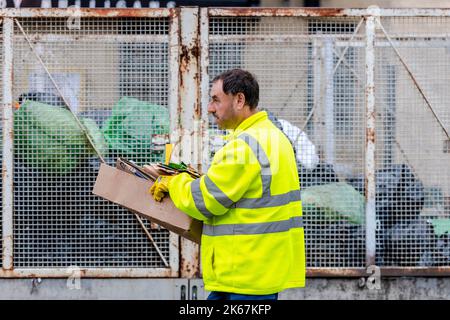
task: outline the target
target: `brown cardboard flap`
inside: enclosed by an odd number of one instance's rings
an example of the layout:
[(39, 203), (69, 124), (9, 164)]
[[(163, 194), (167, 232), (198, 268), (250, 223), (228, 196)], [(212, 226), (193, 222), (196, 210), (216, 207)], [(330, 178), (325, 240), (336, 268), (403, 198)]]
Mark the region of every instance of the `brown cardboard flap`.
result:
[(113, 202), (157, 223), (162, 226), (178, 234), (198, 243), (200, 242), (202, 224), (200, 221), (193, 219), (175, 207), (169, 196), (165, 197), (162, 202), (156, 202), (148, 191), (153, 184), (153, 181), (143, 179), (105, 164), (101, 164), (99, 172), (92, 193)]

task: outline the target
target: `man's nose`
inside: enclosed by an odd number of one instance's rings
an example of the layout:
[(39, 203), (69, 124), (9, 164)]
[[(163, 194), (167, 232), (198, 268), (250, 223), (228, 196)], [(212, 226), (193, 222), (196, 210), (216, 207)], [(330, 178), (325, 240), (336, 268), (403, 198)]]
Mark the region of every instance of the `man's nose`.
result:
[(208, 105), (207, 109), (208, 113), (214, 113), (215, 111), (215, 110), (212, 103), (208, 103)]

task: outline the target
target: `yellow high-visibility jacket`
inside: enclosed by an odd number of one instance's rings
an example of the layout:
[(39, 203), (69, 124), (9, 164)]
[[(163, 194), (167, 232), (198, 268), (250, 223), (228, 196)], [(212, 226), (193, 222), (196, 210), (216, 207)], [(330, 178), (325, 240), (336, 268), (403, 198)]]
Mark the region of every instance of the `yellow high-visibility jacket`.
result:
[(201, 260), (203, 271), (203, 278), (206, 290), (259, 295), (276, 293), (288, 288), (305, 286), (305, 262), (304, 235), (299, 180), (295, 157), (291, 144), (285, 135), (269, 120), (266, 112), (261, 111), (244, 120), (232, 134), (229, 142), (216, 153), (206, 174), (195, 180), (185, 173), (176, 176), (169, 182), (169, 194), (176, 207), (193, 217), (204, 222), (201, 244)]

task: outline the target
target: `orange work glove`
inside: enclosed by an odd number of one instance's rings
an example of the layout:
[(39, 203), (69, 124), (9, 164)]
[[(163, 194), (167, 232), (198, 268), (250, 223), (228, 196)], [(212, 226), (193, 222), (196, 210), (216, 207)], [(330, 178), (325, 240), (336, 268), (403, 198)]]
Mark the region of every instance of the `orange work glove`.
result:
[(159, 176), (158, 178), (152, 186), (149, 191), (150, 194), (152, 194), (154, 199), (159, 202), (165, 197), (165, 194), (169, 192), (169, 183), (173, 176)]

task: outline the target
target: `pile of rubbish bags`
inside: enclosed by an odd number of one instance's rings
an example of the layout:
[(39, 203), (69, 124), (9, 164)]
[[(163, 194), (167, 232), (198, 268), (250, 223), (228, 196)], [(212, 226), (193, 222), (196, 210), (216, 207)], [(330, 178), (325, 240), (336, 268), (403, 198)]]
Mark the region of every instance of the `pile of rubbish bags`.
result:
[[(62, 101), (37, 93), (22, 96), (20, 108), (14, 114), (15, 149), (14, 200), (16, 233), (15, 248), (17, 256), (30, 257), (38, 256), (49, 261), (60, 261), (64, 265), (80, 264), (81, 258), (86, 267), (105, 266), (117, 267), (124, 266), (164, 266), (162, 260), (160, 265), (155, 265), (156, 249), (148, 244), (148, 240), (135, 219), (128, 211), (111, 205), (91, 194), (91, 187), (95, 181), (100, 161), (71, 113), (63, 105)], [(319, 160), (314, 146), (302, 131), (285, 120), (277, 119), (269, 114), (276, 125), (284, 132), (293, 145), (298, 164), (305, 228), (307, 264), (312, 267), (362, 267), (365, 263), (365, 220), (364, 176), (358, 176), (341, 182), (332, 165)], [(448, 266), (450, 261), (450, 224), (448, 219), (428, 221), (420, 215), (425, 203), (424, 186), (407, 164), (395, 164), (376, 171), (377, 257), (377, 266)], [(165, 137), (169, 135), (169, 114), (167, 108), (124, 96), (109, 110), (86, 111), (79, 114), (80, 121), (107, 163), (114, 164), (118, 157), (135, 160), (138, 164), (164, 162)], [(151, 230), (157, 243), (168, 241), (168, 232), (164, 230)], [(41, 266), (40, 259), (26, 259), (25, 267)], [(29, 241), (30, 237), (40, 235), (45, 229), (45, 239)], [(305, 156), (305, 147), (310, 151)], [(86, 208), (78, 211), (73, 208)]]
[[(66, 108), (25, 99), (14, 115), (14, 124), (16, 157), (21, 159), (29, 166), (51, 175), (65, 175), (73, 171), (82, 161), (91, 156), (96, 156), (95, 152), (73, 115)], [(102, 123), (88, 117), (79, 116), (79, 120), (91, 138), (96, 148), (102, 156), (122, 156), (138, 162), (147, 163), (162, 160), (163, 153), (161, 148), (156, 152), (155, 141), (159, 142), (158, 137), (167, 136), (169, 132), (169, 116), (167, 108), (147, 103), (133, 98), (122, 97), (112, 109), (112, 114)]]
[[(428, 219), (421, 216), (425, 200), (424, 186), (407, 164), (394, 164), (376, 171), (376, 212), (377, 226), (376, 233), (377, 245), (376, 250), (377, 266), (412, 266), (425, 267), (450, 265), (450, 219)], [(313, 170), (305, 169), (299, 166), (299, 177), (302, 185), (301, 189), (306, 240), (308, 265), (314, 267), (364, 267), (365, 251), (365, 216), (364, 177), (360, 176), (340, 182), (331, 164), (319, 163)]]
[[(164, 267), (164, 263), (155, 258), (158, 254), (134, 217), (127, 210), (108, 204), (91, 193), (100, 165), (100, 161), (72, 114), (54, 99), (49, 103), (46, 94), (25, 95), (14, 115), (14, 130), (15, 158), (14, 167), (15, 223), (18, 235), (15, 240), (16, 257), (23, 257), (23, 267), (39, 267), (46, 260), (51, 267), (55, 262), (58, 266), (81, 265), (88, 267), (104, 266), (108, 267)], [(164, 160), (163, 149), (155, 150), (153, 137), (169, 133), (169, 116), (167, 108), (143, 102), (133, 98), (123, 97), (109, 110), (97, 110), (78, 113), (80, 121), (107, 163), (112, 165), (120, 155), (144, 164)], [(152, 235), (157, 243), (168, 243), (168, 231), (163, 230), (152, 230)]]

